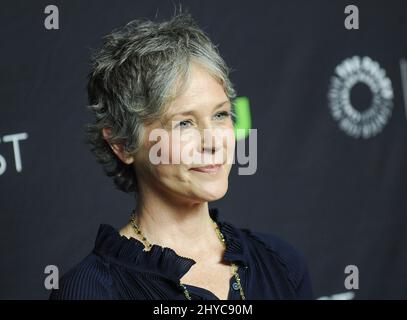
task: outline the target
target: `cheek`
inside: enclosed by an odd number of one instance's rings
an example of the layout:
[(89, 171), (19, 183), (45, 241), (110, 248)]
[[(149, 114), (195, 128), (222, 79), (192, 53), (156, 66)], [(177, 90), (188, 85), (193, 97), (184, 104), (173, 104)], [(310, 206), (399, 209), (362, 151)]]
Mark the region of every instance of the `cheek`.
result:
[(165, 155), (169, 157), (168, 158), (171, 165), (172, 164), (176, 165), (181, 163), (180, 157), (181, 157), (182, 144), (180, 139), (180, 135), (176, 132), (174, 133), (169, 135), (169, 142), (168, 140), (169, 145), (165, 148), (168, 152), (169, 153)]
[(230, 150), (233, 152), (235, 148), (236, 141), (234, 129), (233, 127), (225, 130), (224, 133), (223, 146), (229, 150)]
[(230, 167), (233, 163), (234, 154), (236, 142), (235, 135), (233, 127), (223, 130), (222, 135), (223, 135), (221, 139), (223, 149), (226, 154), (226, 162)]
[(192, 163), (199, 162), (199, 159), (193, 158), (198, 156), (201, 138), (199, 131), (195, 130), (188, 130), (177, 136), (172, 136), (170, 140), (171, 142), (170, 150), (171, 154), (170, 157), (171, 163), (175, 164), (186, 165), (188, 166)]
[(158, 164), (154, 166), (154, 171), (155, 169), (157, 175), (164, 184), (166, 180), (170, 184), (175, 183), (184, 182), (188, 180), (185, 174), (187, 168), (184, 164), (182, 154), (186, 151), (187, 147), (191, 144), (191, 140), (184, 141), (184, 139), (181, 139), (180, 135), (169, 134), (169, 139), (168, 137), (167, 143), (161, 145), (161, 155), (163, 159), (169, 159), (165, 164)]

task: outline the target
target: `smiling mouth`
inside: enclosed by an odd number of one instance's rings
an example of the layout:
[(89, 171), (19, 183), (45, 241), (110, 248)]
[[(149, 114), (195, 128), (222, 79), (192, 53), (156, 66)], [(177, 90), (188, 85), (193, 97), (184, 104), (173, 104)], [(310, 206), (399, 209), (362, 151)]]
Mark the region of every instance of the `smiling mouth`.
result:
[(222, 166), (221, 164), (216, 164), (218, 165), (211, 165), (199, 167), (191, 168), (189, 170), (195, 171), (203, 173), (212, 174), (216, 174)]

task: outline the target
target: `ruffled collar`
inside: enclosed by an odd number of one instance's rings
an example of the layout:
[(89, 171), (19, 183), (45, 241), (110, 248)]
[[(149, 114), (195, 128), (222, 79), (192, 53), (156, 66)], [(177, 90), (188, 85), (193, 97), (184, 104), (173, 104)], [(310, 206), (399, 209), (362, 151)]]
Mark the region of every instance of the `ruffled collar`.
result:
[[(196, 262), (190, 258), (179, 256), (173, 249), (157, 245), (153, 245), (149, 251), (143, 251), (144, 245), (140, 241), (133, 238), (127, 238), (123, 236), (113, 227), (107, 224), (101, 224), (99, 228), (93, 251), (97, 254), (126, 265), (163, 276), (178, 283), (182, 277)], [(211, 217), (218, 225), (225, 239), (226, 247), (224, 254), (224, 261), (233, 262), (243, 265), (247, 263), (244, 252), (244, 248), (239, 231), (232, 225), (223, 221), (219, 221), (219, 212), (217, 208), (210, 208), (209, 213)]]

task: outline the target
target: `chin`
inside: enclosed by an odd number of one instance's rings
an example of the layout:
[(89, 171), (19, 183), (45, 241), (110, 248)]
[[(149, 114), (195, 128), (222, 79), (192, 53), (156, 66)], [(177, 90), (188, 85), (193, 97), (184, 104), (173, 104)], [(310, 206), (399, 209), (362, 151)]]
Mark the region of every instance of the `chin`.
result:
[(197, 192), (199, 196), (203, 201), (210, 202), (218, 200), (224, 197), (228, 189), (226, 184), (226, 187), (224, 186), (213, 187), (203, 188)]

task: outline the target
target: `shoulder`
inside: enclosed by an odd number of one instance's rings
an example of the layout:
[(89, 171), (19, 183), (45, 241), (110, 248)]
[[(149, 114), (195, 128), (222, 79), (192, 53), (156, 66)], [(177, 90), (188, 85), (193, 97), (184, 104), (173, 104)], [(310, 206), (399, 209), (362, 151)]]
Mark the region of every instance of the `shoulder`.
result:
[(305, 258), (301, 252), (296, 248), (288, 242), (277, 236), (273, 234), (267, 233), (263, 233), (245, 229), (241, 230), (246, 234), (250, 242), (255, 242), (262, 246), (282, 263), (286, 267), (290, 274), (291, 278), (297, 282), (300, 275), (304, 273), (305, 269), (307, 266)]
[(113, 299), (112, 291), (111, 287), (112, 283), (108, 264), (103, 261), (99, 256), (92, 252), (79, 263), (60, 278), (58, 289), (53, 289), (49, 298), (51, 300), (79, 300), (90, 299), (94, 300), (99, 299)]
[(307, 261), (304, 255), (295, 247), (288, 242), (273, 234), (254, 231), (247, 229), (240, 229), (246, 239), (247, 245), (250, 246), (260, 248), (263, 252), (271, 257), (281, 268), (285, 273), (288, 280), (296, 292), (298, 298), (309, 299), (313, 299), (313, 294)]

